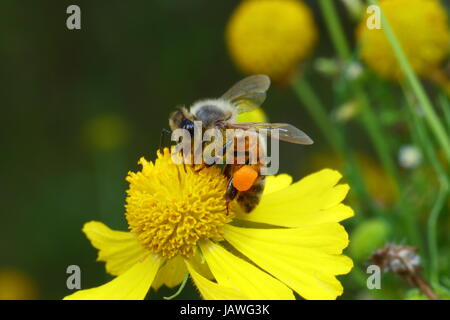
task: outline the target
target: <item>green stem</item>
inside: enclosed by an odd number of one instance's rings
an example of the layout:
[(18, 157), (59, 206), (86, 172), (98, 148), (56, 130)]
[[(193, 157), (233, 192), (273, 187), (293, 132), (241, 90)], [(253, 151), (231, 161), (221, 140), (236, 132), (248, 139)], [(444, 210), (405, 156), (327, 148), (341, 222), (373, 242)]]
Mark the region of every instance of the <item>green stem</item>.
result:
[(437, 224), (439, 216), (444, 206), (449, 190), (450, 182), (446, 173), (442, 167), (434, 150), (430, 142), (430, 138), (425, 127), (419, 118), (410, 101), (409, 105), (414, 131), (417, 133), (418, 139), (425, 155), (436, 172), (438, 178), (441, 186), (440, 186), (437, 197), (428, 217), (427, 224), (427, 243), (430, 260), (430, 280), (433, 285), (437, 285), (439, 277), (438, 258), (439, 256), (438, 247)]
[[(448, 161), (450, 164), (450, 140), (434, 109), (431, 102), (424, 89), (413, 70), (398, 40), (385, 15), (381, 13), (382, 24), (384, 32), (393, 50), (395, 56), (406, 78), (421, 106), (424, 112), (425, 118), (431, 130), (444, 151)], [(378, 5), (378, 0), (369, 0), (370, 4)]]
[(388, 141), (390, 141), (383, 134), (384, 131), (379, 122), (378, 119), (370, 105), (369, 99), (358, 83), (354, 83), (355, 95), (361, 106), (361, 110), (362, 120), (373, 143), (376, 153), (388, 175), (392, 178), (392, 183), (397, 193), (400, 185), (400, 178), (393, 159)]
[(450, 105), (447, 96), (441, 93), (439, 96), (439, 103), (443, 111), (444, 117), (446, 122), (447, 130), (447, 131), (450, 135)]
[(319, 127), (326, 139), (340, 156), (344, 156), (342, 146), (343, 140), (335, 125), (331, 123), (326, 110), (312, 88), (303, 75), (299, 75), (293, 84), (293, 89), (297, 96), (303, 103), (312, 117)]
[(345, 35), (338, 18), (334, 7), (333, 0), (319, 0), (319, 4), (324, 15), (328, 30), (331, 35), (331, 39), (340, 57), (348, 61), (351, 57), (351, 52), (346, 40)]
[[(328, 143), (333, 147), (335, 151), (344, 161), (345, 169), (352, 187), (355, 191), (356, 197), (354, 197), (366, 205), (371, 203), (371, 199), (361, 175), (358, 165), (351, 152), (347, 147), (344, 136), (340, 128), (329, 119), (328, 114), (322, 103), (317, 96), (313, 89), (301, 74), (292, 84), (294, 92), (305, 107), (318, 126)], [(377, 208), (372, 208), (375, 212), (379, 213)], [(359, 215), (355, 218), (358, 219)]]
[[(383, 131), (376, 116), (371, 107), (369, 100), (362, 87), (355, 81), (351, 81), (351, 87), (361, 107), (362, 119), (365, 127), (373, 143), (377, 155), (386, 171), (391, 178), (396, 191), (398, 191), (400, 181), (390, 150), (387, 139), (382, 134)], [(350, 61), (352, 58), (350, 47), (347, 42), (336, 11), (334, 4), (332, 0), (318, 0), (327, 25), (328, 30), (331, 36), (332, 41), (341, 60), (346, 61)]]
[(171, 300), (175, 298), (181, 293), (185, 286), (189, 278), (189, 273), (186, 273), (186, 275), (183, 281), (177, 291), (172, 295), (168, 297), (162, 297), (166, 300)]
[(429, 215), (427, 223), (428, 245), (430, 257), (430, 269), (431, 271), (430, 280), (433, 285), (438, 283), (439, 279), (438, 274), (439, 270), (438, 265), (438, 259), (439, 255), (438, 251), (437, 230), (437, 224), (440, 213), (444, 207), (448, 192), (448, 187), (442, 186), (440, 189), (436, 200)]

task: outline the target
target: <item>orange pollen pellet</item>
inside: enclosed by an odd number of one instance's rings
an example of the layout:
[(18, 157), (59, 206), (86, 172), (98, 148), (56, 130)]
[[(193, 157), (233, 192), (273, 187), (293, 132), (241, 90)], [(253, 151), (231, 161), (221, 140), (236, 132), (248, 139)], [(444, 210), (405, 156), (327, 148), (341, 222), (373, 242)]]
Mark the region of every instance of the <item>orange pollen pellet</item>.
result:
[(233, 178), (232, 184), (237, 190), (241, 192), (249, 190), (253, 185), (258, 176), (258, 172), (252, 167), (248, 165), (245, 165), (239, 169), (234, 173)]

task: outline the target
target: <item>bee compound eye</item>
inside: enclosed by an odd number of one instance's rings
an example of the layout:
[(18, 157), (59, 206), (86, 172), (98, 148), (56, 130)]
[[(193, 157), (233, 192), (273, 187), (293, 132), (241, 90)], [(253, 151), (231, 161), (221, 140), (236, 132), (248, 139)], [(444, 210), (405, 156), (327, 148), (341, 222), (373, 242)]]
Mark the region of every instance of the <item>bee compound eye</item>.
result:
[(181, 126), (182, 128), (188, 130), (192, 135), (194, 131), (194, 123), (188, 119), (186, 118), (185, 117), (182, 121)]

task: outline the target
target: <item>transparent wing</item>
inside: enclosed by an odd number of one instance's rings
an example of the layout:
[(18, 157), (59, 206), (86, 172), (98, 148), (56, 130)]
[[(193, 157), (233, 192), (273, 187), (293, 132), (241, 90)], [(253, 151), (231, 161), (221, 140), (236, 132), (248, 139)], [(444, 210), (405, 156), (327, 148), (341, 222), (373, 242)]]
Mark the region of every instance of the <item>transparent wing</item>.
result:
[(301, 144), (308, 145), (313, 144), (313, 140), (305, 133), (299, 129), (289, 124), (281, 123), (258, 123), (254, 122), (248, 123), (234, 123), (224, 122), (223, 125), (225, 128), (232, 129), (244, 129), (242, 130), (252, 129), (258, 131), (265, 130), (269, 136), (271, 134), (270, 130), (274, 129), (278, 129), (279, 136), (279, 140), (297, 144)]
[(231, 101), (236, 107), (238, 113), (242, 113), (251, 111), (259, 107), (264, 101), (266, 97), (266, 92), (270, 86), (270, 78), (265, 75), (255, 75), (245, 78), (238, 82), (229, 89), (221, 98)]

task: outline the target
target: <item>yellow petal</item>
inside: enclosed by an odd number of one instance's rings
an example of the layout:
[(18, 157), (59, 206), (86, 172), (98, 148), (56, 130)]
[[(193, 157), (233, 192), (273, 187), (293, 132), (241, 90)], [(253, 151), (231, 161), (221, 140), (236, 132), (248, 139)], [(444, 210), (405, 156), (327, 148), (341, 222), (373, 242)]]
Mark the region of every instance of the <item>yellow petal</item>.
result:
[(263, 195), (265, 195), (278, 191), (282, 190), (286, 188), (290, 185), (292, 184), (292, 177), (286, 174), (280, 174), (276, 176), (267, 176)]
[(162, 261), (160, 257), (155, 255), (150, 254), (150, 255), (130, 268), (128, 270), (104, 285), (94, 288), (84, 290), (80, 290), (64, 298), (68, 300), (140, 300), (144, 299), (153, 281)]
[(203, 254), (209, 266), (219, 285), (234, 288), (250, 298), (257, 300), (288, 300), (295, 299), (292, 290), (287, 287), (282, 283), (253, 265), (237, 257), (220, 246), (210, 241), (206, 241), (200, 244)]
[(159, 270), (155, 279), (151, 287), (157, 290), (163, 285), (166, 285), (167, 287), (172, 288), (182, 283), (185, 277), (187, 272), (187, 268), (181, 255), (167, 261)]
[(99, 250), (97, 260), (106, 262), (106, 271), (113, 275), (120, 275), (134, 265), (148, 254), (148, 252), (138, 241), (135, 235), (129, 232), (117, 231), (111, 229), (101, 222), (92, 221), (85, 224), (82, 230), (90, 241), (93, 246)]
[(192, 258), (189, 259), (190, 264), (192, 265), (194, 269), (204, 277), (210, 280), (211, 280), (215, 279), (209, 267), (201, 253), (198, 249), (195, 254)]
[(225, 239), (229, 242), (238, 250), (259, 266), (283, 282), (306, 299), (333, 299), (342, 294), (343, 289), (340, 283), (334, 276), (348, 273), (353, 265), (352, 260), (340, 253), (348, 244), (348, 236), (344, 228), (337, 223), (321, 224), (292, 229), (252, 229), (235, 227), (228, 224), (225, 228)]
[[(155, 279), (152, 285), (152, 289), (158, 290), (162, 285), (166, 285), (167, 287), (172, 288), (182, 283), (188, 271), (184, 259), (180, 256), (179, 256), (167, 261), (159, 270)], [(205, 261), (200, 254), (199, 250), (197, 250), (193, 257), (191, 257), (189, 261), (196, 271), (204, 277), (210, 280), (214, 278), (210, 270), (208, 265)]]
[(288, 227), (297, 227), (332, 222), (338, 222), (350, 217), (354, 214), (351, 208), (341, 204), (349, 190), (349, 185), (336, 185), (342, 175), (337, 171), (329, 169), (325, 169), (308, 176), (286, 188), (264, 194), (259, 205), (250, 214), (239, 214), (237, 218), (244, 220)]
[(199, 290), (202, 296), (206, 300), (243, 300), (248, 298), (240, 292), (233, 288), (222, 286), (216, 283), (209, 280), (198, 273), (190, 262), (186, 261), (187, 266), (191, 276), (195, 284)]
[(262, 108), (258, 108), (248, 112), (242, 113), (237, 115), (235, 121), (240, 123), (247, 122), (267, 122), (267, 117), (265, 113)]

